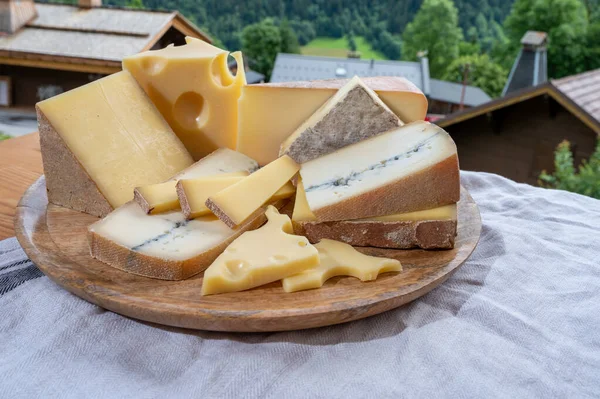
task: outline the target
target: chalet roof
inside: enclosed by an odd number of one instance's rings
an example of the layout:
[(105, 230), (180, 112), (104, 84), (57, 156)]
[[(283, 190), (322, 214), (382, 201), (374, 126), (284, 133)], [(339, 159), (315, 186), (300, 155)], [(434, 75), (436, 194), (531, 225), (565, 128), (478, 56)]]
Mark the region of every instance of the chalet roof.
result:
[(478, 106), (451, 114), (435, 123), (444, 128), (481, 115), (542, 95), (550, 96), (600, 136), (600, 69), (595, 70), (557, 80), (552, 80), (537, 86), (518, 90), (507, 95)]
[(265, 81), (265, 75), (250, 69), (248, 69), (245, 73), (246, 77), (246, 80), (248, 84), (252, 84), (261, 83)]
[(36, 3), (38, 17), (17, 32), (11, 35), (0, 36), (0, 62), (4, 62), (8, 59), (54, 59), (58, 57), (74, 64), (84, 64), (89, 63), (115, 66), (120, 64), (123, 57), (151, 48), (170, 27), (175, 27), (184, 34), (199, 37), (210, 42), (210, 38), (177, 12), (104, 7), (82, 8), (76, 6), (57, 4)]
[(373, 60), (311, 56), (279, 53), (276, 59), (270, 82), (302, 81), (337, 78), (350, 78), (356, 75), (362, 77), (387, 76), (397, 76), (404, 77), (413, 83), (426, 94), (429, 94), (429, 70), (426, 66), (427, 62), (416, 62)]
[(587, 113), (598, 121), (600, 121), (600, 69), (594, 70), (552, 81), (553, 86), (557, 88), (562, 93)]
[[(442, 101), (454, 104), (460, 104), (462, 93), (463, 85), (458, 83), (451, 82), (435, 79), (430, 79), (430, 98), (434, 100)], [(464, 100), (464, 105), (472, 107), (491, 101), (491, 97), (478, 87), (470, 86), (466, 86)]]

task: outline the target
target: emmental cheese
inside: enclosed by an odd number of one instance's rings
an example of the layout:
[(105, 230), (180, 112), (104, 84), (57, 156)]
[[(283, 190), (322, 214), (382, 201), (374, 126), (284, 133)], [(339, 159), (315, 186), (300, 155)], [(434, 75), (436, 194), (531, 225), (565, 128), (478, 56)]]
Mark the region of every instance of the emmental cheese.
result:
[(305, 237), (293, 235), (291, 222), (288, 216), (279, 214), (274, 207), (269, 206), (266, 212), (268, 220), (267, 224), (257, 230), (246, 232), (230, 244), (227, 248), (204, 273), (201, 294), (207, 295), (230, 292), (235, 292), (249, 289), (285, 278), (315, 267), (319, 264), (319, 255), (316, 248), (309, 243)]
[[(180, 211), (171, 211), (154, 215), (147, 215), (136, 202), (131, 201), (115, 210), (103, 219), (91, 225), (88, 230), (88, 237), (92, 257), (124, 271), (149, 277), (170, 280), (179, 280), (187, 278), (207, 268), (222, 251), (236, 238), (247, 230), (257, 228), (265, 222), (264, 209), (260, 209), (248, 218), (244, 224), (233, 230), (213, 215), (207, 215), (188, 222)], [(236, 172), (248, 172), (254, 169), (256, 162), (243, 155), (228, 149), (220, 149), (172, 178), (177, 179), (191, 178)], [(284, 203), (275, 203), (279, 207)]]
[(401, 263), (397, 260), (364, 255), (356, 250), (352, 246), (337, 241), (325, 239), (313, 246), (318, 249), (320, 264), (316, 267), (295, 275), (282, 279), (284, 292), (290, 292), (318, 288), (320, 287), (329, 279), (336, 276), (351, 276), (359, 279), (362, 281), (368, 281), (375, 280), (379, 274), (389, 272), (398, 272), (402, 271)]
[(458, 202), (460, 195), (459, 170), (456, 145), (444, 130), (427, 122), (415, 122), (341, 149), (335, 152), (302, 164), (300, 171), (309, 208), (319, 221), (349, 220), (409, 212), (433, 208)]
[(402, 122), (383, 102), (376, 93), (365, 85), (360, 78), (354, 77), (287, 138), (281, 145), (280, 155), (288, 155), (298, 163), (303, 163), (335, 151), (341, 148), (398, 127)]
[(134, 187), (165, 180), (193, 163), (192, 157), (130, 74), (126, 72), (120, 72), (36, 104), (40, 136), (40, 142), (49, 202), (97, 216), (103, 216), (132, 199)]
[[(280, 146), (295, 130), (333, 96), (341, 88), (348, 83), (349, 79), (325, 80), (261, 84), (244, 86), (239, 101), (239, 128), (237, 144), (237, 150), (257, 160), (260, 165), (265, 165), (279, 157)], [(421, 120), (425, 119), (427, 108), (427, 99), (419, 89), (408, 80), (398, 77), (371, 77), (362, 79), (366, 86), (375, 91), (383, 102), (405, 123)]]
[(323, 239), (330, 239), (344, 242), (354, 246), (368, 246), (398, 249), (405, 249), (417, 247), (425, 249), (449, 249), (454, 247), (457, 225), (457, 204), (452, 204), (426, 210), (353, 220), (323, 222), (319, 222), (308, 206), (302, 181), (298, 179), (297, 190), (292, 219), (295, 233), (307, 237), (311, 243), (317, 243)]
[(253, 213), (262, 206), (298, 172), (300, 166), (287, 156), (283, 156), (266, 166), (235, 184), (228, 187), (214, 195), (210, 196), (205, 205), (225, 223), (229, 226), (233, 228), (241, 224)]
[(127, 57), (123, 61), (123, 67), (132, 74), (157, 107), (196, 161), (220, 147), (235, 149), (238, 122), (237, 113), (237, 102), (241, 92), (241, 88), (246, 82), (242, 56), (239, 51), (231, 54), (238, 64), (236, 77), (232, 76), (227, 65), (228, 52), (213, 46), (201, 40), (188, 38), (188, 44), (181, 46), (172, 46), (159, 50), (148, 51)]
[[(135, 188), (134, 193), (134, 199), (146, 213), (154, 214), (172, 210), (180, 209), (180, 202), (176, 187), (179, 181), (175, 180), (170, 180), (166, 182), (153, 184)], [(247, 171), (241, 172), (227, 173), (216, 176), (201, 178), (199, 179), (218, 180), (225, 180), (235, 182), (248, 175)]]

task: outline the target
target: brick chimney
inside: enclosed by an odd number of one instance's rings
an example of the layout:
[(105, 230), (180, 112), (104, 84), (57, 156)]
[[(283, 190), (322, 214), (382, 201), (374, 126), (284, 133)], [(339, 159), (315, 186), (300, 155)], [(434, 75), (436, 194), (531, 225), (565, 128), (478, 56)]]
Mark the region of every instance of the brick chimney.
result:
[(521, 40), (522, 47), (514, 63), (502, 94), (503, 96), (511, 92), (529, 87), (536, 86), (547, 81), (547, 32), (527, 31)]
[(30, 21), (37, 17), (37, 13), (34, 2), (33, 0), (0, 0), (0, 32), (8, 34), (14, 33), (17, 31)]
[(78, 0), (78, 6), (81, 8), (88, 8), (101, 7), (102, 5), (102, 0)]

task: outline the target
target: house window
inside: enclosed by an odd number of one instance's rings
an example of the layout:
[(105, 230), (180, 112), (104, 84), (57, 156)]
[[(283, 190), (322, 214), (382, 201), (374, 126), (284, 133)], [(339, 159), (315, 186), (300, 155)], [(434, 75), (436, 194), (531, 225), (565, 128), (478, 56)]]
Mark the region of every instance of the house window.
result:
[(11, 81), (10, 77), (6, 76), (0, 76), (0, 106), (10, 106), (12, 102), (11, 93)]
[(62, 87), (55, 85), (41, 85), (43, 86), (38, 86), (37, 91), (37, 97), (39, 101), (42, 101), (62, 93), (64, 91)]

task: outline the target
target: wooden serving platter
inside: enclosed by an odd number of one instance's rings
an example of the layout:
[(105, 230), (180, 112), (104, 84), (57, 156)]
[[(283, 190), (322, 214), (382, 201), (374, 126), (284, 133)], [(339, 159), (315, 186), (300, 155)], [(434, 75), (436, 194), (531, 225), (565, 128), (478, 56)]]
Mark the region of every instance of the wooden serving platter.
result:
[(465, 189), (461, 188), (461, 200), (459, 204), (458, 234), (455, 249), (438, 251), (362, 248), (366, 254), (395, 258), (401, 261), (404, 271), (400, 273), (385, 273), (375, 281), (363, 283), (351, 277), (338, 277), (328, 280), (322, 289), (285, 293), (278, 282), (244, 292), (206, 296), (200, 296), (201, 274), (184, 281), (164, 281), (129, 274), (92, 259), (89, 254), (87, 239), (87, 227), (98, 218), (47, 203), (45, 180), (43, 176), (26, 191), (17, 208), (15, 227), (17, 238), (29, 257), (47, 276), (72, 293), (103, 308), (137, 319), (171, 326), (218, 331), (280, 331), (318, 327), (346, 322), (377, 314), (405, 304), (425, 294), (443, 282), (465, 261), (475, 248), (481, 232), (481, 222), (478, 207)]

